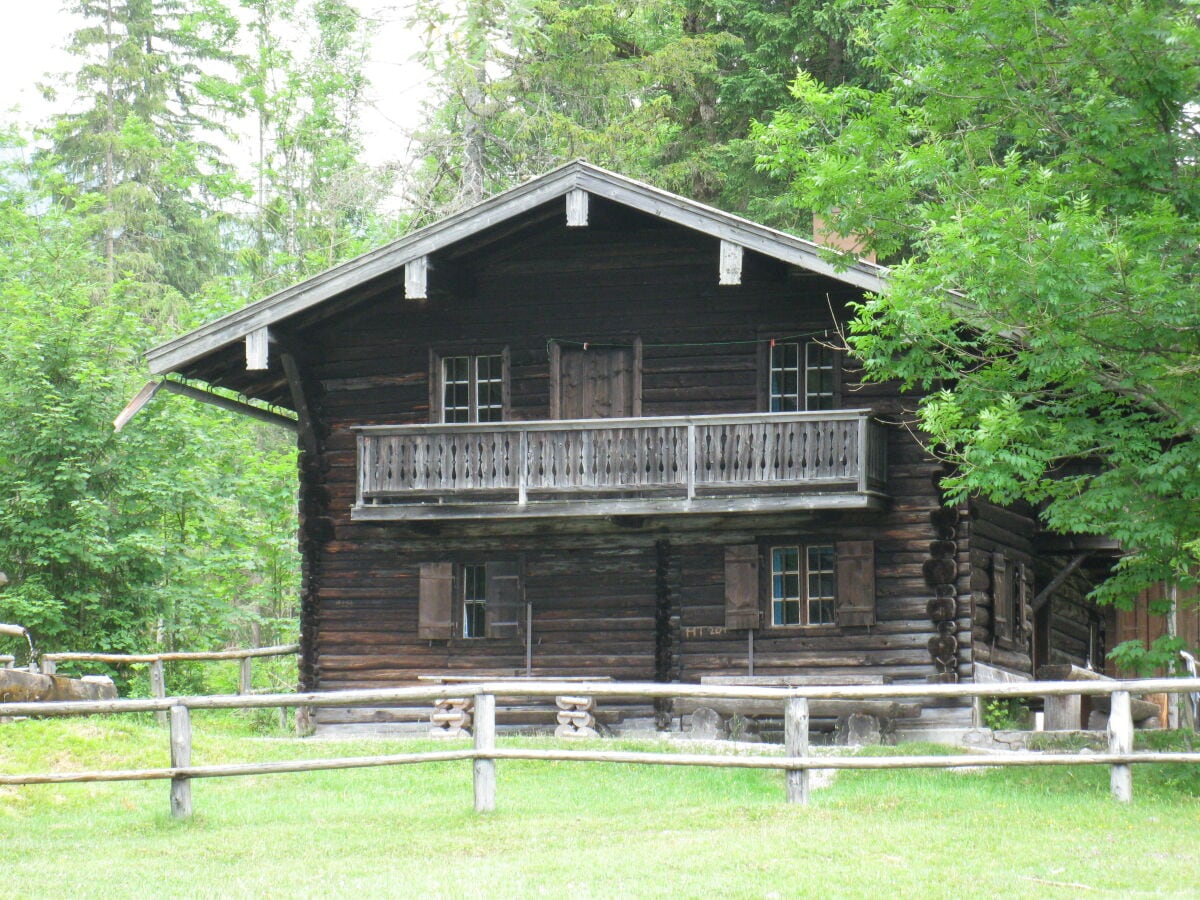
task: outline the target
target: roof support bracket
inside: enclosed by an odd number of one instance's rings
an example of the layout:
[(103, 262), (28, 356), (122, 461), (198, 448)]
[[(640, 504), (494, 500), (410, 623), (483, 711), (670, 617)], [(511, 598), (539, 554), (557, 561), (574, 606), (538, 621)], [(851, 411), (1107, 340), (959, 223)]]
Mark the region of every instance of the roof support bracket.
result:
[(405, 276), (405, 295), (407, 299), (427, 299), (428, 256), (421, 256), (407, 262), (404, 266)]
[(313, 458), (319, 453), (319, 447), (301, 372), (294, 356), (289, 352), (283, 352), (281, 356), (281, 363), (287, 378), (297, 416), (297, 425), (302, 447)]
[(719, 285), (741, 285), (743, 259), (743, 248), (739, 245), (724, 240), (720, 241), (720, 268)]
[(160, 386), (167, 391), (214, 405), (226, 410), (246, 415), (269, 424), (280, 426), (295, 431), (299, 428), (296, 420), (264, 408), (252, 405), (233, 398), (174, 381), (163, 381)]
[(584, 227), (588, 226), (589, 206), (589, 197), (586, 191), (578, 189), (571, 189), (566, 194), (566, 218), (568, 227)]
[(246, 367), (247, 371), (260, 371), (267, 370), (269, 366), (269, 331), (267, 327), (262, 327), (250, 332), (245, 336)]

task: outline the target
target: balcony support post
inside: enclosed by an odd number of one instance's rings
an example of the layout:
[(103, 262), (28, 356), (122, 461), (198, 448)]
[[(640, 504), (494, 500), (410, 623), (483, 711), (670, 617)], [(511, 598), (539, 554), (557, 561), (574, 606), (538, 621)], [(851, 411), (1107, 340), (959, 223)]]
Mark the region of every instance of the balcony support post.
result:
[(687, 499), (691, 502), (695, 497), (696, 453), (696, 428), (694, 423), (690, 422), (687, 425), (687, 459), (686, 492)]
[(858, 463), (858, 491), (864, 493), (868, 490), (868, 433), (869, 421), (866, 417), (857, 419), (855, 423), (856, 427)]
[(523, 507), (527, 504), (528, 494), (528, 432), (523, 428), (519, 433), (518, 446), (519, 459), (518, 480), (518, 505)]

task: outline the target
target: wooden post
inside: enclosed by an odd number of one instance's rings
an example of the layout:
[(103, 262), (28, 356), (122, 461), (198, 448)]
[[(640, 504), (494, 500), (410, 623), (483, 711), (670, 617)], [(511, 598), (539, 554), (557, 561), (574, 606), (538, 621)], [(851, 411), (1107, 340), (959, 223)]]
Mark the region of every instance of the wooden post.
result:
[(49, 659), (43, 658), (40, 662), (40, 668), (41, 674), (50, 675), (56, 675), (56, 661), (53, 659)]
[[(495, 694), (479, 694), (474, 699), (474, 744), (476, 751), (485, 753), (495, 749)], [(474, 779), (475, 811), (486, 812), (494, 810), (496, 785), (495, 760), (491, 758), (476, 758), (474, 762)]]
[[(158, 699), (165, 699), (166, 695), (164, 664), (161, 657), (150, 662), (150, 685), (152, 695)], [(156, 712), (157, 723), (162, 726), (167, 724), (167, 713), (161, 710)]]
[[(785, 754), (789, 757), (808, 756), (809, 708), (807, 697), (788, 698), (785, 707)], [(807, 805), (809, 800), (810, 778), (810, 769), (786, 769), (786, 802)]]
[[(1114, 691), (1111, 696), (1111, 702), (1108, 726), (1109, 752), (1115, 754), (1127, 754), (1132, 752), (1134, 726), (1132, 720), (1130, 696), (1129, 691)], [(1132, 797), (1132, 775), (1131, 766), (1127, 764), (1113, 764), (1111, 768), (1110, 784), (1113, 797), (1120, 802), (1129, 802)]]
[(252, 686), (252, 657), (245, 657), (240, 662), (238, 693), (242, 695), (250, 694)]
[(696, 429), (694, 423), (688, 423), (686, 430), (687, 452), (686, 487), (686, 496), (689, 501), (695, 499), (695, 481), (697, 464), (696, 457), (697, 448), (696, 441)]
[[(170, 708), (170, 756), (172, 769), (191, 765), (191, 733), (190, 714), (187, 706), (177, 705)], [(190, 780), (185, 777), (171, 778), (170, 800), (172, 818), (181, 819), (191, 818), (192, 806)]]

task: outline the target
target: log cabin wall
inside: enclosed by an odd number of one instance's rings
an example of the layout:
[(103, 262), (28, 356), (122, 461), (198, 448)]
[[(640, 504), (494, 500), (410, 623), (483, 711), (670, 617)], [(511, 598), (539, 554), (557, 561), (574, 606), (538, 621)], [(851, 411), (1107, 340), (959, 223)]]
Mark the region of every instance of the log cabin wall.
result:
[[(506, 419), (549, 419), (552, 405), (550, 346), (556, 340), (566, 346), (641, 345), (641, 413), (646, 416), (749, 412), (762, 409), (765, 339), (826, 332), (860, 294), (844, 284), (747, 252), (740, 286), (717, 285), (717, 240), (593, 203), (592, 225), (578, 230), (553, 227), (431, 263), (429, 301), (405, 300), (397, 289), (369, 299), (329, 323), (301, 332), (321, 445), (319, 460), (301, 460), (302, 543), (305, 549), (304, 596), (305, 688), (328, 689), (402, 683), (427, 672), (524, 669), (526, 649), (518, 643), (417, 639), (418, 568), (425, 562), (521, 558), (526, 599), (532, 604), (533, 668), (539, 674), (601, 674), (623, 679), (677, 678), (691, 682), (706, 674), (746, 672), (747, 632), (723, 629), (721, 552), (726, 546), (778, 536), (799, 540), (874, 541), (878, 590), (877, 621), (873, 626), (756, 634), (758, 672), (860, 672), (865, 665), (904, 681), (923, 681), (934, 672), (927, 644), (936, 631), (928, 616), (932, 592), (921, 566), (940, 531), (930, 517), (939, 505), (935, 466), (902, 427), (888, 429), (890, 509), (879, 513), (827, 513), (628, 522), (381, 524), (351, 522), (356, 470), (355, 425), (424, 423), (431, 420), (431, 354), (506, 353), (509, 368)], [(858, 386), (847, 371), (838, 407), (874, 409), (884, 420), (901, 421), (915, 404), (889, 385)], [(971, 621), (967, 604), (960, 602), (958, 675), (971, 677)], [(951, 533), (965, 543), (951, 561), (954, 582), (966, 588), (965, 525)]]
[[(1166, 633), (1166, 618), (1164, 614), (1168, 601), (1168, 587), (1160, 584), (1141, 593), (1131, 608), (1116, 610), (1113, 615), (1115, 619), (1115, 630), (1110, 647), (1128, 640), (1136, 640), (1147, 646)], [(1176, 632), (1194, 655), (1200, 650), (1200, 588), (1177, 591), (1177, 609)], [(1123, 674), (1131, 675), (1136, 673), (1119, 673), (1109, 664), (1108, 674), (1118, 675)]]
[[(1055, 591), (1037, 617), (1034, 653), (1036, 666), (1069, 664), (1104, 671), (1107, 667), (1105, 656), (1114, 645), (1116, 616), (1113, 608), (1099, 608), (1086, 597), (1106, 572), (1095, 573), (1087, 566), (1072, 573)], [(1038, 584), (1047, 584), (1070, 563), (1070, 556), (1052, 555), (1038, 560), (1036, 569)]]
[[(975, 660), (1015, 672), (1033, 674), (1032, 633), (1029, 605), (1033, 598), (1034, 564), (1033, 539), (1036, 524), (1031, 516), (976, 499), (969, 503), (969, 561), (973, 656)], [(1001, 596), (1011, 598), (1011, 603), (997, 602)]]

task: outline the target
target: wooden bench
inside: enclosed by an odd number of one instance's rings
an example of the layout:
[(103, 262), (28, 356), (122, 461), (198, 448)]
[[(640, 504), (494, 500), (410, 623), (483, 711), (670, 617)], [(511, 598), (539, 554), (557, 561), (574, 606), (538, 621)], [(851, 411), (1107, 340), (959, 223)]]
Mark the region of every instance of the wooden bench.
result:
[[(921, 716), (920, 704), (886, 700), (833, 700), (817, 699), (809, 701), (810, 731), (833, 732), (839, 723), (854, 715), (870, 716), (885, 725), (899, 718), (915, 718)], [(744, 676), (702, 676), (701, 683), (705, 685), (724, 686), (785, 687), (859, 685), (880, 685), (892, 683), (890, 677), (882, 675), (768, 675)], [(752, 699), (710, 698), (702, 699), (680, 698), (673, 701), (672, 712), (678, 715), (694, 715), (698, 708), (708, 708), (726, 720), (736, 716), (752, 720), (767, 720), (782, 719), (782, 701)]]
[[(549, 708), (536, 699), (515, 695), (496, 695), (496, 723), (512, 727), (555, 726), (555, 737), (592, 737), (597, 735), (596, 725), (610, 726), (620, 721), (621, 713), (615, 710), (597, 711), (594, 698), (563, 695), (555, 698), (554, 707)], [(509, 673), (476, 673), (420, 675), (418, 680), (438, 684), (462, 684), (497, 683), (518, 686), (523, 684), (552, 682), (556, 683), (613, 682), (612, 676), (535, 676)], [(435, 702), (430, 735), (456, 737), (468, 734), (471, 724), (471, 704), (469, 698), (447, 698)]]
[[(1044, 697), (1044, 720), (1043, 727), (1045, 731), (1076, 731), (1084, 728), (1082, 696), (1078, 694)], [(1112, 681), (1108, 676), (1074, 665), (1064, 664), (1040, 666), (1037, 671), (1039, 681)], [(1134, 723), (1140, 727), (1148, 727), (1151, 719), (1158, 719), (1161, 726), (1161, 709), (1160, 704), (1137, 698), (1131, 698), (1131, 712)], [(1090, 698), (1092, 710), (1107, 716), (1110, 710), (1110, 696), (1098, 695)]]

